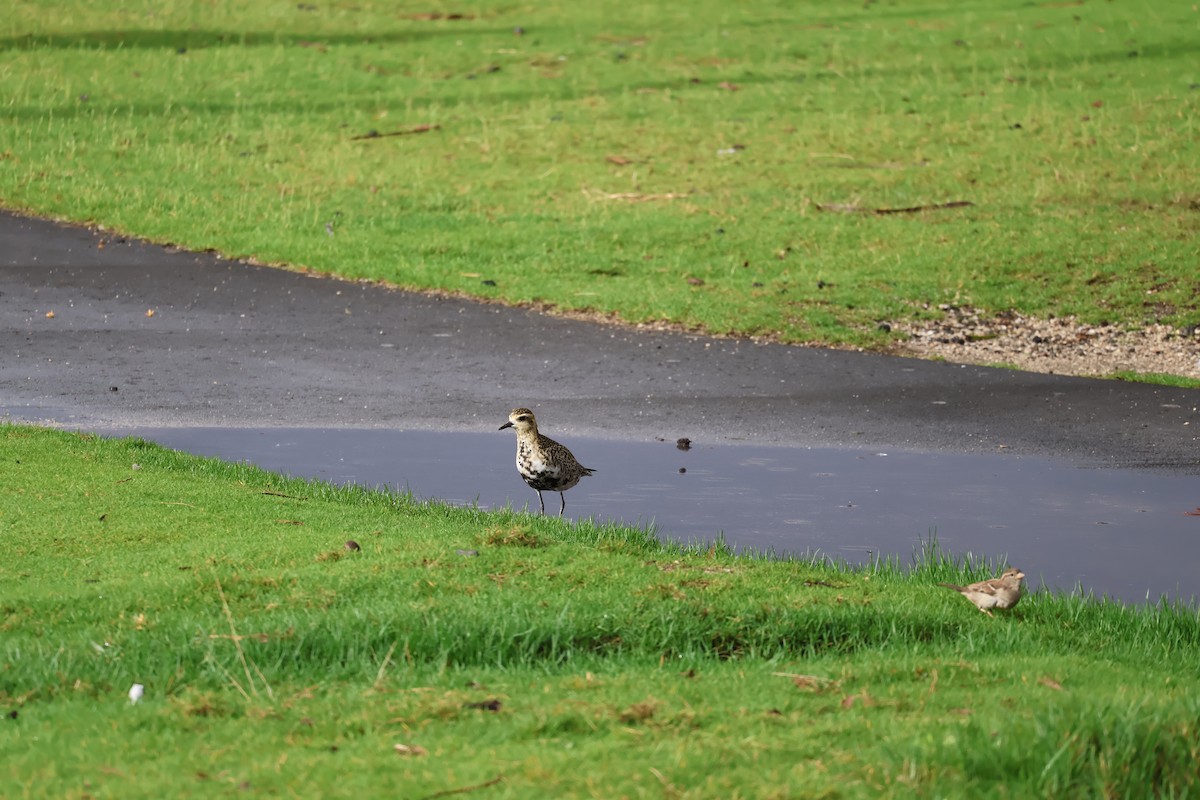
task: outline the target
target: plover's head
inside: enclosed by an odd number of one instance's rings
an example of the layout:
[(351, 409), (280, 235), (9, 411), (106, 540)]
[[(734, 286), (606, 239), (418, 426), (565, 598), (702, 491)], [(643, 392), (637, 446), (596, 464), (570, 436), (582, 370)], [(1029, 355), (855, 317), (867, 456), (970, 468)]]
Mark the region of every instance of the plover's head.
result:
[(500, 426), (499, 430), (503, 430), (510, 427), (514, 427), (518, 433), (523, 433), (537, 430), (535, 417), (533, 412), (529, 408), (520, 407), (514, 409), (510, 412), (508, 422)]

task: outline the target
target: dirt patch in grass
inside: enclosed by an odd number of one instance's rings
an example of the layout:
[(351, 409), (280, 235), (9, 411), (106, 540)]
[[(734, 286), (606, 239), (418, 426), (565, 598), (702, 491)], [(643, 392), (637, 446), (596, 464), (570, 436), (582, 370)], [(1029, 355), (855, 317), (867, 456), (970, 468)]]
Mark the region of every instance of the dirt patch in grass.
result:
[(514, 546), (535, 548), (545, 546), (550, 543), (534, 533), (518, 526), (513, 526), (506, 528), (499, 526), (495, 526), (488, 529), (481, 538), (482, 543), (492, 546)]
[(892, 323), (893, 330), (911, 337), (895, 346), (893, 353), (926, 358), (939, 358), (958, 363), (1005, 365), (1038, 372), (1091, 376), (1108, 376), (1121, 373), (1164, 374), (1200, 379), (1200, 325), (1185, 329), (1159, 324), (1130, 329), (1109, 325), (1087, 325), (1072, 317), (1038, 319), (1011, 312), (988, 317), (969, 307), (941, 306), (945, 316), (940, 320)]

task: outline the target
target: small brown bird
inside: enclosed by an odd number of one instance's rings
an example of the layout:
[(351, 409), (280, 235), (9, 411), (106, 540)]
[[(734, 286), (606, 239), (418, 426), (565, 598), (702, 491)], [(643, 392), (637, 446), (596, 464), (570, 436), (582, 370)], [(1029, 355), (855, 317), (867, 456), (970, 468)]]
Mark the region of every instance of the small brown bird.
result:
[(498, 430), (514, 427), (517, 435), (516, 465), (519, 473), (527, 484), (538, 492), (541, 513), (545, 514), (542, 491), (559, 491), (561, 501), (560, 516), (565, 512), (565, 491), (577, 485), (582, 477), (593, 474), (594, 470), (581, 465), (566, 447), (538, 432), (535, 416), (531, 410), (522, 407), (512, 410), (507, 421)]
[(1000, 577), (974, 583), (965, 587), (943, 582), (939, 585), (957, 591), (973, 603), (980, 611), (992, 617), (991, 608), (1008, 609), (1014, 607), (1020, 600), (1024, 587), (1025, 574), (1016, 568), (1008, 568)]

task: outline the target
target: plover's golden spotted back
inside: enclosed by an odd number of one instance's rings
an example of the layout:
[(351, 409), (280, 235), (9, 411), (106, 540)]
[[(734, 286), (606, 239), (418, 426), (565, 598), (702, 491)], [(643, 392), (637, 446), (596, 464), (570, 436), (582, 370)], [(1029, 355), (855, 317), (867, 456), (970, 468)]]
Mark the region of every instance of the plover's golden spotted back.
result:
[(545, 513), (542, 491), (559, 491), (561, 501), (560, 516), (565, 512), (565, 491), (577, 485), (581, 478), (592, 474), (594, 470), (581, 465), (566, 447), (538, 432), (536, 418), (531, 410), (521, 407), (513, 410), (509, 415), (509, 420), (498, 429), (514, 428), (517, 435), (516, 465), (519, 473), (527, 484), (538, 492), (541, 513)]

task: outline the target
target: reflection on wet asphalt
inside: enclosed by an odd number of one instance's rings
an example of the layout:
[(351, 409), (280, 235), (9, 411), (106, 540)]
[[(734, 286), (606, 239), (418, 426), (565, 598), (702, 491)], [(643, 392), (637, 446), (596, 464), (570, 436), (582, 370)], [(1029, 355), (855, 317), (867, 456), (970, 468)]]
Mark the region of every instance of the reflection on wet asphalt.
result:
[[(707, 445), (698, 441), (685, 453), (673, 441), (641, 443), (561, 436), (582, 463), (598, 471), (566, 494), (567, 516), (654, 526), (662, 539), (707, 542), (722, 534), (733, 547), (786, 555), (819, 554), (857, 564), (878, 556), (898, 556), (905, 564), (932, 530), (945, 551), (1011, 561), (1027, 573), (1031, 587), (1086, 591), (1131, 602), (1169, 598), (1193, 599), (1200, 570), (1200, 516), (1189, 516), (1200, 504), (1200, 479), (1146, 471), (1079, 469), (1065, 462), (1008, 454), (980, 455)], [(537, 509), (536, 494), (519, 479), (513, 461), (515, 446), (511, 432), (450, 433), (349, 429), (277, 429), (159, 428), (119, 431), (188, 452), (250, 462), (270, 470), (342, 484), (408, 489), (417, 496), (491, 508), (507, 505)]]

